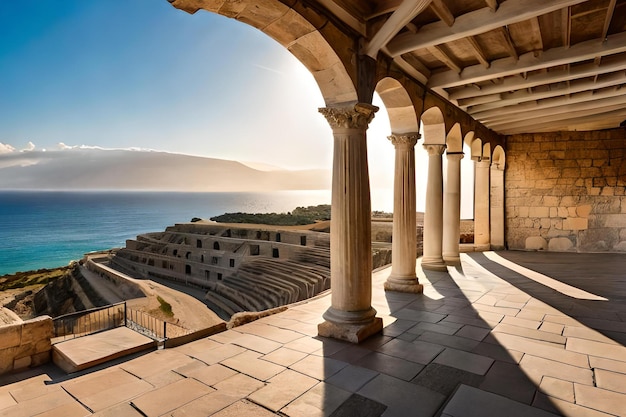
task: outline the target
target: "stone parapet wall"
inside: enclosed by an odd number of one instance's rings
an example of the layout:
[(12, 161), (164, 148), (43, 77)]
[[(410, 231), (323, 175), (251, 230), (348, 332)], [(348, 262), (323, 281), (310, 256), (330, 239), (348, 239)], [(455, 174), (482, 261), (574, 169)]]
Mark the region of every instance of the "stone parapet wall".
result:
[(18, 371), (26, 368), (39, 366), (50, 361), (51, 354), (51, 339), (53, 335), (53, 324), (52, 319), (48, 316), (41, 316), (34, 319), (18, 323), (0, 326), (0, 375), (15, 371)]
[(592, 252), (626, 252), (626, 130), (622, 128), (591, 132), (563, 132), (507, 136), (506, 147), (507, 166), (505, 174), (506, 223), (506, 242), (509, 249)]

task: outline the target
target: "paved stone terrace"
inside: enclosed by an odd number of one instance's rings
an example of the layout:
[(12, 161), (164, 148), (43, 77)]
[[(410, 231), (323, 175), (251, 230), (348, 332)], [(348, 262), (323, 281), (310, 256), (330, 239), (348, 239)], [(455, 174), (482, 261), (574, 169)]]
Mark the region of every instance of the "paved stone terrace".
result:
[(0, 416), (134, 416), (267, 416), (277, 414), (292, 416), (374, 417), (379, 416), (551, 416), (626, 416), (626, 256), (615, 254), (569, 254), (514, 252), (462, 254), (462, 265), (445, 273), (421, 273), (420, 281), (425, 284), (424, 296), (383, 292), (382, 285), (390, 269), (373, 273), (373, 303), (385, 323), (384, 333), (358, 345), (316, 337), (316, 327), (330, 302), (328, 295), (291, 308), (282, 313), (176, 348), (156, 351), (116, 362), (87, 373), (65, 375), (52, 365), (0, 380)]

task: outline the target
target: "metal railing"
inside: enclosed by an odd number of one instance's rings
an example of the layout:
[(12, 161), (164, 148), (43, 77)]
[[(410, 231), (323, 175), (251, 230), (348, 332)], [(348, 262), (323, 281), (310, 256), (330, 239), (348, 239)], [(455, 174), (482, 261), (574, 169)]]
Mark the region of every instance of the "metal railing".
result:
[(125, 302), (119, 303), (63, 315), (53, 319), (53, 343), (84, 336), (119, 327), (125, 326), (158, 342), (164, 344), (168, 338), (189, 335), (192, 331), (176, 324), (166, 322), (145, 312), (128, 308)]
[(57, 339), (65, 340), (88, 335), (102, 331), (124, 326), (126, 319), (126, 302), (114, 304), (68, 314), (57, 317), (53, 319), (53, 339)]

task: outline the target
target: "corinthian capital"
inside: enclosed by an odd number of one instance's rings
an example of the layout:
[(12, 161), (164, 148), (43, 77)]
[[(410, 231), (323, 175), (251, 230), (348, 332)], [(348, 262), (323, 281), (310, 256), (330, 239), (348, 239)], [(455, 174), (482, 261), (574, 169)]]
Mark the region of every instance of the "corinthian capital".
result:
[(429, 155), (442, 155), (446, 148), (446, 145), (440, 144), (424, 144), (423, 146)]
[(347, 107), (333, 107), (319, 108), (319, 112), (326, 118), (332, 129), (339, 128), (366, 129), (373, 118), (376, 111), (378, 111), (378, 107), (363, 103), (357, 103), (356, 105)]
[(410, 133), (406, 134), (401, 135), (393, 134), (387, 137), (396, 148), (400, 146), (404, 147), (413, 148), (421, 136), (419, 133)]

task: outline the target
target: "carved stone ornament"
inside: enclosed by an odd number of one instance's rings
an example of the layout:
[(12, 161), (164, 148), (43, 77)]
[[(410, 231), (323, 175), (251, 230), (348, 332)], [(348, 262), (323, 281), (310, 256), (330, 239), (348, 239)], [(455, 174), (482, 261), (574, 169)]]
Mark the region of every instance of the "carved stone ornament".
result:
[(414, 147), (421, 136), (419, 133), (413, 133), (409, 134), (403, 134), (401, 135), (393, 134), (387, 137), (395, 147), (402, 146), (408, 147), (410, 148)]
[(438, 144), (424, 144), (423, 146), (429, 155), (442, 155), (446, 148), (446, 145)]
[(326, 118), (332, 129), (338, 128), (361, 129), (366, 129), (373, 118), (376, 111), (378, 111), (378, 107), (363, 103), (357, 103), (356, 105), (348, 107), (331, 107), (319, 108), (319, 112)]

